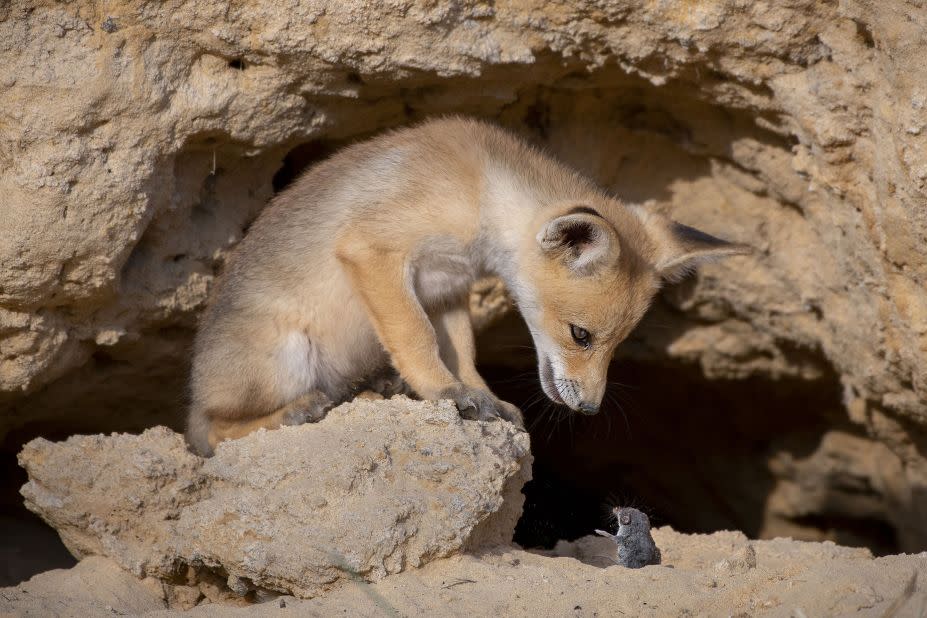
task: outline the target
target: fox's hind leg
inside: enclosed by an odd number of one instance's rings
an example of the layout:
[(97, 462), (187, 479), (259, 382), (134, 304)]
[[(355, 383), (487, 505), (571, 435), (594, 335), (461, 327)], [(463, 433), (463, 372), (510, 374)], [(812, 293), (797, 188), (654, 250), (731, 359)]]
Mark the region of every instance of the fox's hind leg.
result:
[(233, 440), (243, 437), (260, 429), (275, 429), (282, 426), (297, 425), (321, 420), (333, 406), (331, 399), (322, 392), (316, 390), (300, 396), (295, 400), (268, 414), (249, 417), (231, 417), (222, 414), (217, 410), (193, 410), (190, 416), (188, 430), (188, 440), (197, 452), (203, 455), (211, 455), (219, 443), (225, 440)]
[(241, 419), (212, 418), (208, 435), (208, 442), (211, 452), (219, 442), (241, 438), (259, 429), (274, 429), (284, 426), (297, 425), (321, 420), (333, 406), (332, 402), (322, 391), (312, 391), (285, 405), (272, 413), (257, 417)]
[(200, 333), (194, 357), (191, 386), (191, 403), (187, 435), (189, 444), (200, 454), (210, 455), (220, 441), (242, 437), (260, 428), (269, 429), (319, 420), (332, 406), (332, 400), (341, 396), (342, 385), (323, 372), (322, 355), (317, 344), (301, 329), (281, 332), (277, 325), (282, 321), (267, 318), (260, 320), (228, 320), (226, 324), (211, 324)]

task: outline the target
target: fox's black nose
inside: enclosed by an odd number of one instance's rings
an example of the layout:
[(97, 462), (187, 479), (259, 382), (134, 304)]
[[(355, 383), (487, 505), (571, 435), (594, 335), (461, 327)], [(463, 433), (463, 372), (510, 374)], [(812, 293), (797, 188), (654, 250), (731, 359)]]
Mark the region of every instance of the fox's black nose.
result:
[(582, 402), (579, 407), (580, 412), (586, 415), (594, 415), (598, 413), (599, 409), (599, 405), (586, 402)]

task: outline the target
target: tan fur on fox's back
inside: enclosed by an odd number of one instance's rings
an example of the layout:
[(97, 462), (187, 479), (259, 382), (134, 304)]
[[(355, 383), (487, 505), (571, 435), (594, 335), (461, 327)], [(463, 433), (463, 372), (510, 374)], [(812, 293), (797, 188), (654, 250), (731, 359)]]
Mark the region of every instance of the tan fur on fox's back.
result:
[[(332, 403), (349, 397), (367, 380), (392, 364), (416, 393), (425, 398), (447, 397), (478, 418), (497, 415), (519, 422), (519, 410), (493, 397), (473, 365), (473, 337), (465, 302), (470, 283), (478, 276), (497, 273), (512, 291), (538, 347), (542, 385), (549, 396), (585, 413), (597, 409), (604, 386), (604, 370), (614, 349), (646, 311), (663, 275), (673, 276), (703, 258), (744, 252), (744, 246), (731, 245), (642, 210), (629, 208), (603, 193), (590, 181), (497, 127), (469, 119), (447, 118), (390, 133), (348, 148), (311, 169), (272, 201), (237, 248), (212, 296), (196, 339), (188, 436), (195, 449), (207, 454), (223, 439), (239, 437), (258, 428), (319, 419)], [(575, 325), (591, 333), (588, 347), (575, 339)]]

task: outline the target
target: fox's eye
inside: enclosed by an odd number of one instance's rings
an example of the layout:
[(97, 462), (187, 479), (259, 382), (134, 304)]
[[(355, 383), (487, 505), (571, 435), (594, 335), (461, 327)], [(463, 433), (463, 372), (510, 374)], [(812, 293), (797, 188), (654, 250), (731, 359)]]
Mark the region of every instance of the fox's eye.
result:
[(575, 342), (584, 348), (589, 347), (590, 341), (590, 333), (584, 328), (571, 324), (570, 327), (571, 334)]

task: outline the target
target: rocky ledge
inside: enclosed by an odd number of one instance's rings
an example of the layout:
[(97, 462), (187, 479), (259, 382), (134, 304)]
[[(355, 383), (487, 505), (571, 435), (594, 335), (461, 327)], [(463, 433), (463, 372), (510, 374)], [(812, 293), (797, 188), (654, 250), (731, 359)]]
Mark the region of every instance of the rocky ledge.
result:
[(344, 580), (372, 581), (468, 548), (509, 542), (521, 510), (521, 487), (530, 473), (529, 436), (506, 422), (464, 422), (450, 402), (417, 402), (400, 397), (387, 401), (357, 400), (334, 409), (322, 423), (262, 432), (220, 445), (214, 457), (205, 460), (188, 452), (182, 436), (161, 426), (138, 435), (120, 434), (71, 437), (60, 444), (37, 438), (25, 446), (18, 459), (31, 478), (22, 490), (27, 507), (56, 529), (75, 557), (106, 556), (139, 578), (150, 577), (188, 590), (171, 592), (186, 596), (254, 600), (276, 592), (303, 597), (317, 596)]

